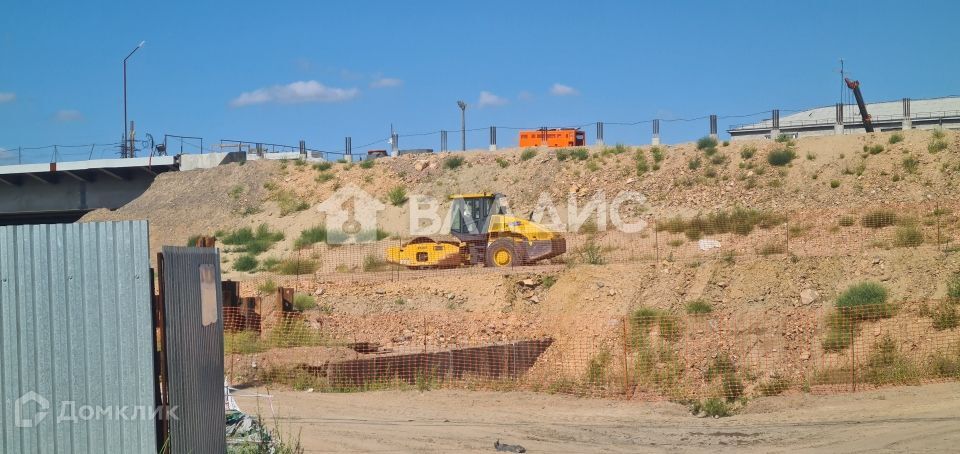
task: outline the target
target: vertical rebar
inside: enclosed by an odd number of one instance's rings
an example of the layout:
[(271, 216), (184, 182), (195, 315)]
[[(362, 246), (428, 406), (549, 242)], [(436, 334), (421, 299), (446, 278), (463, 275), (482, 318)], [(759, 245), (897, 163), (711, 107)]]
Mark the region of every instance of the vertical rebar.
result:
[(935, 210), (936, 226), (936, 234), (937, 248), (938, 252), (942, 250), (941, 243), (942, 245), (941, 234), (941, 225), (940, 220), (941, 212), (939, 202), (937, 202)]
[(785, 246), (786, 252), (789, 256), (790, 250), (790, 223), (789, 225), (790, 216), (788, 215), (785, 220)]
[(624, 395), (629, 396), (630, 381), (627, 362), (628, 350), (628, 335), (626, 317), (624, 317), (620, 320), (622, 321), (623, 337), (623, 356), (622, 360), (623, 362), (624, 384)]
[(854, 392), (856, 391), (856, 369), (855, 346), (856, 339), (855, 334), (855, 324), (851, 319), (849, 322), (851, 342), (850, 344), (851, 346), (850, 350), (851, 352), (851, 391)]
[(655, 246), (655, 253), (656, 267), (659, 268), (660, 258), (659, 247), (658, 232), (659, 230), (657, 225), (657, 221), (655, 218), (654, 223)]

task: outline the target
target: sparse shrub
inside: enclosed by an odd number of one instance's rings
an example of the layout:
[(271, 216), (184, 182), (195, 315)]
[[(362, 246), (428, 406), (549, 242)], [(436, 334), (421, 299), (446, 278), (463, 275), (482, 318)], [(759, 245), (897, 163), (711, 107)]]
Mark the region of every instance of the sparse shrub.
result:
[(672, 342), (679, 340), (682, 336), (682, 328), (678, 317), (668, 314), (661, 314), (658, 319), (658, 324), (661, 338)]
[(877, 229), (893, 225), (897, 222), (897, 217), (894, 212), (887, 210), (874, 210), (863, 216), (860, 223), (865, 227)]
[(586, 168), (592, 172), (596, 172), (599, 168), (599, 163), (595, 160), (588, 160), (586, 164)]
[(704, 215), (698, 215), (686, 221), (679, 216), (657, 223), (656, 227), (658, 231), (667, 231), (673, 233), (685, 233), (689, 239), (698, 239), (704, 234), (735, 233), (739, 235), (748, 235), (757, 227), (767, 229), (782, 224), (785, 220), (784, 216), (766, 211), (747, 209), (737, 207), (730, 211), (720, 211)]
[(688, 161), (688, 167), (690, 170), (694, 170), (698, 169), (701, 165), (701, 161), (699, 157), (695, 157), (697, 158), (693, 158)]
[(844, 215), (839, 218), (838, 223), (840, 226), (845, 227), (849, 227), (854, 225), (855, 221), (855, 219), (851, 216)]
[(726, 140), (722, 142), (722, 146), (725, 147), (729, 146), (730, 144), (730, 142)]
[(449, 156), (444, 160), (443, 165), (445, 169), (451, 170), (455, 170), (462, 166), (464, 162), (464, 158), (460, 156)]
[(408, 200), (406, 191), (404, 187), (400, 186), (396, 186), (389, 191), (387, 195), (389, 200), (392, 205), (397, 206), (401, 206)]
[(919, 159), (914, 156), (910, 156), (903, 158), (902, 163), (903, 168), (906, 172), (912, 174), (917, 172), (920, 163)]
[(570, 156), (570, 150), (565, 148), (560, 148), (555, 151), (555, 155), (558, 161), (566, 161)]
[(945, 133), (943, 129), (938, 127), (932, 130), (932, 138), (935, 139), (944, 139), (945, 137)]
[(757, 390), (761, 396), (773, 396), (778, 395), (790, 388), (790, 381), (787, 379), (775, 374), (768, 379), (768, 380), (761, 383), (757, 386)]
[(864, 145), (863, 150), (864, 152), (869, 154), (874, 155), (878, 154), (884, 151), (884, 149), (883, 145), (879, 144), (874, 144), (876, 145), (868, 146), (869, 145)]
[(315, 170), (322, 171), (326, 171), (331, 169), (332, 168), (332, 164), (328, 161), (324, 161), (322, 162), (316, 163), (312, 166)]
[(271, 279), (269, 279), (257, 287), (258, 292), (262, 294), (267, 295), (271, 294), (277, 291), (278, 285)]
[(746, 160), (750, 159), (755, 155), (756, 151), (757, 151), (755, 146), (749, 145), (751, 146), (746, 146), (740, 151), (740, 155), (742, 159)]
[(240, 331), (236, 332), (224, 332), (224, 352), (227, 354), (250, 354), (262, 352), (264, 348), (259, 338), (259, 334), (253, 331)]
[(665, 154), (663, 149), (659, 146), (655, 146), (650, 149), (651, 156), (653, 157), (655, 163), (658, 163), (664, 160)]
[(715, 165), (719, 165), (723, 164), (727, 162), (727, 157), (720, 153), (716, 153), (711, 157), (710, 162)]
[(276, 202), (280, 210), (280, 216), (285, 216), (297, 212), (305, 210), (309, 208), (309, 203), (299, 198), (293, 192), (285, 190), (277, 190), (271, 194), (270, 198)]
[(285, 259), (279, 262), (275, 268), (276, 272), (283, 275), (295, 275), (312, 274), (320, 267), (316, 260), (310, 259), (293, 257)]
[(841, 183), (839, 180), (834, 179), (830, 181), (830, 187), (834, 189), (838, 188), (839, 187)]
[(786, 134), (781, 133), (778, 136), (775, 140), (776, 142), (791, 145), (793, 144), (792, 139), (792, 137)]
[(601, 246), (591, 240), (584, 244), (580, 250), (581, 259), (586, 263), (593, 265), (601, 265), (605, 263)]
[(527, 148), (521, 152), (520, 158), (522, 161), (526, 161), (531, 159), (535, 157), (537, 154), (537, 150), (533, 148)]
[(930, 314), (933, 327), (938, 330), (943, 330), (955, 328), (960, 324), (960, 317), (954, 304), (950, 302), (941, 302)]
[(253, 255), (257, 255), (269, 249), (276, 243), (284, 239), (284, 233), (277, 231), (271, 231), (266, 223), (258, 226), (255, 231), (249, 227), (245, 227), (237, 229), (228, 233), (218, 232), (218, 236), (223, 244), (227, 245), (236, 246), (235, 252), (245, 252)]
[(732, 411), (729, 405), (722, 399), (714, 397), (706, 400), (701, 407), (702, 411), (709, 417), (726, 417), (731, 415)]
[(768, 243), (761, 247), (758, 251), (759, 254), (764, 256), (778, 254), (782, 254), (786, 253), (786, 246), (782, 243), (778, 241), (774, 241)]
[(870, 383), (877, 385), (897, 383), (902, 384), (913, 383), (917, 381), (917, 372), (912, 364), (900, 354), (896, 341), (887, 334), (875, 344), (868, 360), (864, 378)]
[(359, 167), (363, 169), (369, 169), (373, 168), (375, 164), (375, 160), (373, 159), (367, 159), (360, 162)]
[(940, 139), (936, 139), (931, 141), (928, 145), (928, 153), (935, 154), (948, 148), (948, 143), (944, 140)]
[(784, 166), (790, 163), (794, 159), (796, 158), (796, 154), (794, 150), (790, 148), (779, 149), (770, 151), (767, 157), (768, 163), (774, 166)]
[[(570, 151), (570, 156), (574, 159), (579, 161), (583, 161), (589, 159), (589, 151), (585, 148), (579, 147)], [(621, 144), (617, 146), (623, 147)]]
[(852, 286), (838, 296), (836, 302), (836, 306), (839, 312), (846, 317), (855, 321), (871, 320), (893, 316), (893, 306), (886, 302), (889, 296), (886, 288), (876, 282), (863, 282)]
[(947, 295), (952, 301), (956, 302), (960, 301), (960, 274), (954, 274), (950, 279), (947, 284)]
[(234, 271), (244, 272), (251, 271), (257, 268), (259, 264), (257, 259), (254, 255), (250, 254), (244, 254), (235, 260), (233, 264)]
[(897, 247), (915, 247), (920, 245), (923, 243), (924, 239), (923, 233), (915, 226), (911, 225), (905, 225), (897, 228), (895, 236), (894, 245)]
[(730, 373), (724, 374), (721, 381), (721, 386), (723, 394), (728, 401), (733, 401), (743, 396), (745, 388), (744, 384), (735, 373), (731, 372)]
[(545, 275), (541, 280), (541, 285), (544, 289), (548, 289), (552, 287), (556, 282), (557, 281), (557, 277), (553, 275)]
[(386, 264), (384, 261), (373, 255), (368, 255), (364, 257), (362, 268), (364, 272), (369, 272), (380, 271), (386, 268)]
[(300, 311), (303, 311), (315, 308), (317, 305), (315, 298), (311, 295), (304, 293), (295, 293), (293, 303), (294, 308)]
[(809, 151), (806, 155), (806, 159), (812, 161), (816, 159), (816, 155), (814, 153), (810, 152)]
[(311, 227), (302, 231), (299, 237), (295, 242), (294, 246), (299, 249), (318, 243), (326, 242), (327, 238), (327, 231), (326, 227), (322, 225)]
[(641, 307), (632, 312), (630, 317), (631, 327), (635, 334), (639, 333), (644, 335), (648, 334), (650, 329), (657, 320), (661, 314), (661, 311), (651, 308)]
[(502, 168), (505, 168), (509, 166), (509, 161), (501, 157), (497, 157), (496, 160), (497, 164)]
[(321, 172), (316, 175), (315, 180), (318, 183), (322, 184), (327, 182), (335, 178), (335, 177), (332, 173), (328, 172)]
[(717, 177), (717, 173), (716, 169), (712, 166), (708, 166), (705, 170), (704, 172), (704, 176), (708, 178), (715, 178)]
[(888, 144), (892, 145), (903, 141), (904, 138), (902, 134), (898, 133), (894, 133), (889, 137), (888, 142)]
[(717, 140), (709, 136), (705, 136), (697, 140), (696, 146), (698, 150), (703, 150), (717, 147)]
[(688, 314), (704, 314), (712, 312), (713, 308), (710, 304), (701, 299), (700, 299), (689, 302), (686, 306), (686, 310)]
[(602, 385), (606, 383), (607, 369), (612, 359), (610, 352), (605, 350), (592, 358), (591, 359), (587, 367), (586, 378), (587, 383), (594, 385)]

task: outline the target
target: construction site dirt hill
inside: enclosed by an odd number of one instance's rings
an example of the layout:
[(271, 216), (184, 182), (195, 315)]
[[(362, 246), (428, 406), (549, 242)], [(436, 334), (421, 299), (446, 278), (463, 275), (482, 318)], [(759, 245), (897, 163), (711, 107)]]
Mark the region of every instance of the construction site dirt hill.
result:
[[(780, 361), (782, 368), (807, 360), (816, 346), (803, 334), (822, 321), (837, 295), (853, 283), (869, 280), (883, 283), (895, 301), (910, 302), (898, 317), (921, 320), (923, 302), (945, 297), (948, 277), (960, 269), (952, 243), (958, 225), (956, 187), (960, 173), (960, 134), (953, 132), (909, 131), (813, 138), (751, 141), (697, 145), (590, 147), (585, 150), (530, 149), (406, 156), (376, 160), (372, 165), (341, 163), (315, 166), (294, 162), (252, 162), (196, 171), (162, 174), (144, 195), (119, 210), (90, 212), (83, 220), (149, 219), (153, 250), (164, 244), (185, 244), (190, 237), (266, 224), (285, 236), (262, 255), (280, 258), (298, 253), (294, 243), (304, 230), (320, 224), (324, 217), (313, 208), (343, 186), (356, 185), (386, 205), (377, 223), (386, 238), (368, 246), (372, 252), (409, 237), (408, 203), (392, 204), (388, 192), (402, 186), (407, 199), (421, 194), (442, 200), (454, 193), (499, 192), (508, 196), (514, 213), (530, 213), (545, 192), (563, 212), (570, 193), (587, 200), (594, 195), (634, 191), (646, 197), (645, 205), (631, 213), (634, 218), (662, 220), (741, 207), (803, 219), (784, 233), (800, 244), (792, 249), (736, 255), (720, 254), (677, 260), (682, 243), (696, 251), (696, 241), (687, 241), (682, 233), (658, 239), (658, 254), (592, 262), (579, 259), (577, 240), (571, 240), (568, 253), (550, 262), (503, 272), (463, 272), (456, 270), (400, 273), (372, 271), (366, 280), (328, 279), (323, 268), (312, 275), (283, 276), (276, 273), (232, 271), (239, 254), (224, 245), (224, 267), (227, 277), (241, 281), (245, 293), (253, 293), (267, 280), (314, 296), (319, 306), (304, 315), (334, 337), (349, 336), (394, 348), (412, 345), (442, 346), (467, 342), (481, 343), (542, 336), (554, 338), (555, 345), (543, 355), (548, 359), (616, 334), (617, 321), (640, 306), (681, 313), (688, 302), (701, 299), (714, 306), (710, 318), (726, 326), (737, 326), (744, 337), (758, 332), (796, 333), (756, 351), (758, 361)], [(861, 213), (872, 207), (888, 207), (927, 226), (921, 242), (905, 248), (858, 235)], [(705, 327), (697, 340), (705, 351), (726, 341)], [(770, 153), (784, 151), (792, 157), (780, 166)], [(924, 217), (937, 210), (936, 233)], [(349, 262), (345, 267), (363, 275), (362, 264)], [(570, 367), (584, 367), (588, 358), (580, 358)], [(761, 335), (753, 334), (756, 346), (765, 343)], [(603, 251), (615, 257), (615, 246)]]

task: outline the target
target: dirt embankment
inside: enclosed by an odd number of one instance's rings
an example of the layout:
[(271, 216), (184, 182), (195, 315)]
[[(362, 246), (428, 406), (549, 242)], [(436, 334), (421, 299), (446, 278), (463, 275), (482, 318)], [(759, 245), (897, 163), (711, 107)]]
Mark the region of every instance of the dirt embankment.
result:
[[(900, 132), (901, 141), (891, 144), (892, 133), (804, 138), (789, 144), (796, 157), (786, 166), (773, 166), (767, 161), (769, 153), (789, 145), (767, 140), (731, 142), (728, 146), (718, 145), (714, 154), (699, 150), (692, 144), (662, 146), (656, 155), (650, 146), (615, 148), (587, 147), (588, 153), (559, 157), (556, 150), (540, 149), (533, 155), (514, 148), (492, 152), (442, 153), (431, 155), (409, 155), (378, 161), (370, 169), (356, 164), (334, 163), (327, 170), (294, 163), (255, 161), (244, 165), (232, 164), (212, 169), (163, 174), (143, 196), (116, 211), (99, 210), (87, 215), (83, 221), (145, 219), (151, 222), (152, 250), (163, 244), (183, 244), (191, 235), (206, 234), (265, 223), (287, 237), (268, 252), (280, 256), (292, 253), (294, 241), (304, 229), (323, 223), (324, 217), (314, 207), (340, 188), (353, 184), (386, 203), (378, 218), (378, 226), (392, 236), (409, 237), (409, 203), (397, 207), (389, 203), (388, 191), (403, 187), (409, 199), (417, 195), (433, 197), (443, 203), (448, 194), (483, 191), (506, 193), (514, 212), (526, 217), (545, 194), (563, 217), (570, 197), (574, 193), (581, 204), (601, 192), (609, 199), (621, 191), (636, 191), (647, 197), (647, 205), (623, 216), (661, 217), (680, 213), (686, 215), (736, 206), (768, 209), (780, 212), (838, 207), (945, 202), (952, 200), (960, 169), (960, 133), (947, 131), (942, 139), (934, 139), (930, 130)], [(927, 150), (931, 143), (940, 140), (947, 146), (935, 154)], [(647, 171), (638, 173), (638, 148)], [(463, 162), (455, 167), (448, 158), (463, 157)]]

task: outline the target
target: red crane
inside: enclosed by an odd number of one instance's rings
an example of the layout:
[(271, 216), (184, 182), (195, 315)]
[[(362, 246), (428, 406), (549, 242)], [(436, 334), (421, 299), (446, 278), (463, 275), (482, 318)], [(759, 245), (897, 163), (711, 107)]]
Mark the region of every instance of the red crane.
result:
[(848, 78), (843, 78), (846, 84), (853, 92), (855, 97), (863, 120), (864, 128), (866, 132), (875, 132), (871, 122), (871, 118), (867, 111), (866, 106), (860, 88), (860, 81), (852, 81)]

